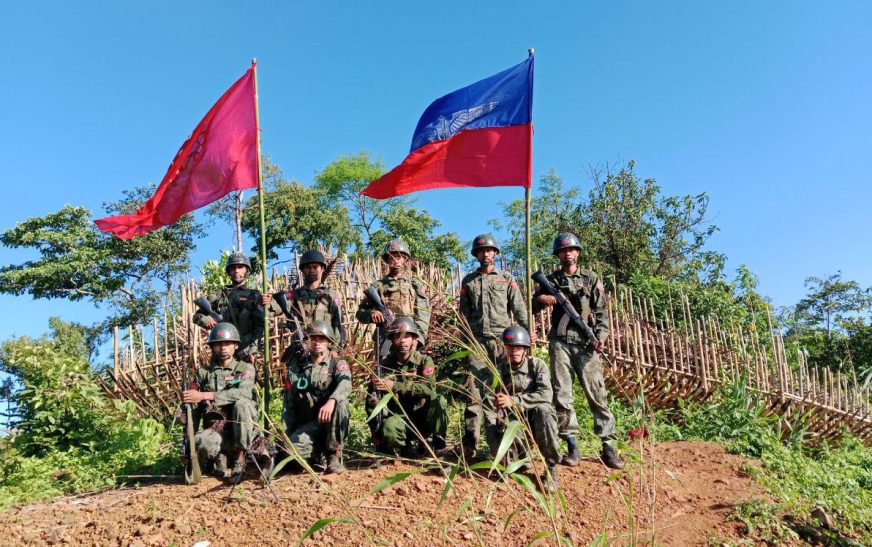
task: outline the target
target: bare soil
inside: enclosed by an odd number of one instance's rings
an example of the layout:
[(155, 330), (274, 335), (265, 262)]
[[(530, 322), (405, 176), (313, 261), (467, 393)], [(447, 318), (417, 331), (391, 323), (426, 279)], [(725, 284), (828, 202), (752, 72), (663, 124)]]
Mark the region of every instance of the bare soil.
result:
[[(348, 471), (341, 475), (323, 477), (323, 483), (308, 475), (282, 475), (272, 484), (281, 501), (277, 503), (257, 480), (245, 480), (228, 503), (229, 485), (209, 477), (197, 486), (163, 483), (58, 499), (50, 503), (28, 505), (0, 514), (1, 543), (5, 545), (101, 545), (138, 546), (165, 545), (190, 546), (205, 539), (212, 545), (294, 545), (308, 528), (321, 519), (346, 517), (350, 522), (332, 522), (313, 535), (309, 542), (330, 545), (388, 544), (393, 545), (525, 545), (553, 527), (531, 494), (513, 481), (505, 483), (478, 474), (458, 476), (440, 508), (446, 478), (438, 474), (416, 473), (375, 495), (368, 493), (380, 480), (398, 473), (420, 471), (420, 466), (402, 463)], [(672, 442), (649, 447), (618, 476), (590, 457), (575, 468), (560, 467), (560, 481), (567, 507), (558, 524), (575, 545), (588, 545), (603, 531), (613, 543), (623, 545), (634, 542), (664, 545), (704, 545), (743, 538), (743, 525), (728, 519), (736, 504), (764, 494), (741, 468), (748, 460), (728, 454), (714, 443)], [(553, 539), (543, 538), (541, 544), (554, 544)]]

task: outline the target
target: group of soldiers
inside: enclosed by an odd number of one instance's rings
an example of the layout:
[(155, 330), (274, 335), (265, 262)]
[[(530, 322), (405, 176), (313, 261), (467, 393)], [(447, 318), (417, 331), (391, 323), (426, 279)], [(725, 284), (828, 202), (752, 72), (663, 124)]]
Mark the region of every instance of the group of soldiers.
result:
[[(459, 309), (468, 327), (467, 394), (461, 451), (468, 462), (476, 458), (482, 427), (492, 457), (496, 456), (506, 427), (514, 420), (525, 421), (548, 467), (542, 481), (548, 491), (557, 489), (557, 465), (578, 466), (581, 457), (576, 440), (579, 427), (574, 405), (573, 374), (580, 384), (594, 417), (594, 432), (602, 439), (601, 462), (612, 469), (624, 467), (615, 449), (615, 419), (609, 409), (599, 352), (610, 331), (603, 284), (595, 273), (577, 265), (581, 245), (575, 234), (563, 233), (554, 240), (553, 251), (561, 266), (546, 278), (567, 299), (595, 335), (593, 340), (572, 321), (554, 296), (539, 288), (533, 297), (534, 312), (551, 308), (549, 343), (550, 366), (531, 354), (536, 341), (530, 332), (525, 296), (511, 273), (495, 267), (500, 248), (492, 234), (476, 236), (470, 250), (480, 266), (461, 280)], [(231, 283), (207, 298), (222, 322), (203, 312), (193, 315), (194, 323), (209, 331), (208, 342), (213, 353), (208, 367), (198, 370), (194, 386), (183, 393), (184, 403), (196, 404), (203, 428), (195, 434), (196, 451), (210, 473), (225, 478), (231, 463), (231, 480), (242, 475), (256, 430), (255, 378), (264, 329), (264, 306), (295, 319), (290, 325), (301, 342), (281, 356), (284, 364), (282, 421), (290, 450), (326, 473), (343, 472), (342, 452), (349, 430), (351, 379), (350, 365), (337, 353), (346, 340), (338, 297), (322, 283), (327, 264), (322, 252), (309, 250), (300, 259), (301, 286), (275, 295), (263, 295), (245, 285), (252, 266), (244, 253), (230, 255), (225, 269)], [(369, 377), (366, 407), (373, 444), (378, 451), (412, 458), (447, 448), (448, 402), (436, 381), (437, 366), (423, 350), (429, 333), (430, 309), (427, 287), (410, 271), (411, 253), (403, 240), (391, 240), (382, 254), (388, 273), (366, 291), (355, 317), (363, 324), (375, 324), (376, 365)], [(560, 455), (560, 439), (567, 441), (567, 453)], [(515, 454), (524, 449), (515, 442)]]

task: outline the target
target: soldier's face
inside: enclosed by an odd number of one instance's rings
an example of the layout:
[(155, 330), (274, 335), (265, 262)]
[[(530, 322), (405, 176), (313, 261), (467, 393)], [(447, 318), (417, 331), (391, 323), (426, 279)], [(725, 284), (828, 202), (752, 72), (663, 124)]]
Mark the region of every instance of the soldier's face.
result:
[(406, 257), (403, 253), (397, 252), (392, 252), (387, 254), (387, 259), (386, 261), (389, 267), (393, 271), (398, 271), (404, 268), (406, 261)]
[(560, 261), (562, 265), (571, 265), (576, 264), (579, 254), (579, 250), (576, 248), (567, 248), (559, 250), (557, 254)]
[(482, 266), (487, 266), (493, 264), (495, 260), (496, 253), (496, 249), (489, 247), (484, 247), (486, 248), (481, 248), (476, 251), (476, 257), (479, 262)]
[(310, 284), (318, 280), (320, 280), (324, 269), (322, 265), (318, 263), (310, 263), (302, 266), (302, 270), (304, 278), (305, 283)]
[(220, 361), (226, 361), (233, 357), (236, 350), (237, 342), (225, 341), (215, 342), (210, 345), (211, 350), (214, 356)]
[(400, 354), (404, 356), (409, 355), (414, 348), (417, 342), (417, 337), (409, 333), (398, 333), (393, 336), (392, 341)]
[(329, 341), (327, 337), (318, 335), (308, 337), (307, 343), (308, 347), (308, 351), (313, 354), (322, 355), (326, 355), (329, 349)]
[(248, 268), (245, 266), (240, 264), (236, 264), (228, 267), (227, 272), (231, 280), (235, 284), (239, 284), (243, 282), (247, 276), (248, 272)]
[(511, 366), (515, 368), (520, 365), (523, 361), (525, 357), (527, 350), (526, 346), (516, 345), (505, 345), (506, 355)]

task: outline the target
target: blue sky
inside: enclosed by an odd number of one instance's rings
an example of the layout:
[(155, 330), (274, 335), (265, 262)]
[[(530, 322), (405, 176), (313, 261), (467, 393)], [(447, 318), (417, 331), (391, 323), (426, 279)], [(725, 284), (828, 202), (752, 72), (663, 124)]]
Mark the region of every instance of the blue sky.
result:
[[(30, 216), (44, 215), (70, 203), (98, 211), (103, 201), (119, 199), (122, 189), (160, 180), (179, 146), (215, 100), (258, 57), (263, 150), (292, 178), (305, 182), (338, 155), (367, 149), (390, 167), (403, 160), (420, 113), (434, 98), (522, 61), (529, 47), (536, 47), (534, 178), (553, 168), (570, 183), (588, 187), (587, 167), (597, 163), (635, 160), (639, 175), (656, 178), (667, 194), (710, 193), (712, 221), (721, 228), (709, 246), (728, 255), (730, 271), (745, 262), (761, 279), (761, 290), (783, 306), (803, 296), (803, 278), (841, 270), (846, 278), (872, 285), (869, 158), (872, 135), (871, 3), (865, 2), (638, 2), (439, 2), (278, 2), (272, 3), (188, 2), (6, 2), (0, 5), (0, 155), (3, 196), (0, 230)], [(487, 229), (487, 220), (499, 215), (499, 202), (522, 196), (519, 188), (432, 191), (418, 194), (418, 204), (466, 240)], [(94, 306), (0, 295), (0, 340), (14, 334), (41, 334), (50, 314), (87, 322), (101, 317)], [(193, 262), (200, 263), (233, 244), (230, 228), (221, 227), (201, 244)], [(27, 259), (25, 253), (1, 248), (0, 265)]]

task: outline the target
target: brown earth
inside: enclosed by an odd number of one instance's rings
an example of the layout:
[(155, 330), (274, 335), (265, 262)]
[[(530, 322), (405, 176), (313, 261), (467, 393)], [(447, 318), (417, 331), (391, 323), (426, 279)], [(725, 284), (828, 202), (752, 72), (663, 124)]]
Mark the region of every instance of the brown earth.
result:
[[(292, 545), (319, 519), (347, 517), (349, 522), (331, 522), (312, 537), (324, 545), (368, 544), (419, 545), (477, 544), (486, 545), (526, 545), (553, 526), (531, 494), (513, 481), (503, 483), (478, 475), (457, 477), (441, 508), (439, 503), (446, 481), (441, 475), (416, 473), (373, 496), (368, 493), (380, 480), (398, 473), (419, 471), (420, 467), (400, 463), (375, 469), (350, 470), (339, 476), (323, 477), (323, 484), (310, 475), (284, 475), (273, 483), (281, 502), (274, 502), (266, 489), (254, 480), (245, 481), (225, 506), (229, 487), (210, 477), (198, 485), (156, 484), (59, 499), (50, 503), (25, 506), (0, 514), (0, 527), (5, 531), (0, 543), (15, 545), (47, 544), (144, 546), (157, 545), (189, 546), (206, 539), (213, 545)], [(763, 494), (741, 468), (748, 460), (727, 454), (721, 446), (712, 443), (674, 442), (651, 446), (618, 477), (592, 458), (575, 468), (560, 467), (560, 481), (567, 505), (564, 516), (558, 503), (558, 528), (577, 545), (588, 545), (604, 530), (613, 543), (623, 545), (634, 541), (664, 545), (705, 545), (743, 538), (743, 526), (727, 519), (737, 504)], [(540, 544), (556, 544), (551, 538), (543, 538)], [(628, 503), (635, 517), (629, 517)]]

